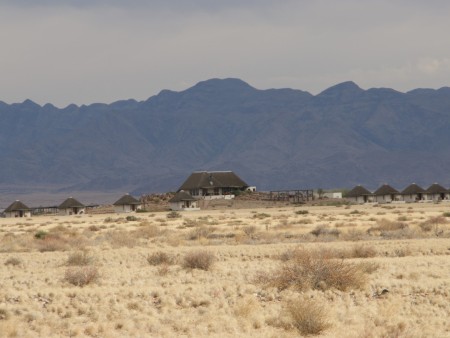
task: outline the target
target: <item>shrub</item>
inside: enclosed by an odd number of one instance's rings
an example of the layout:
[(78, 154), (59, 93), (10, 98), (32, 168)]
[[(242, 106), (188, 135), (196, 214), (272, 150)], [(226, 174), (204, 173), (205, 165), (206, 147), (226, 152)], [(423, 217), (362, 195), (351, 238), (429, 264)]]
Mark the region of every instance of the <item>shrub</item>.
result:
[(242, 229), (243, 231), (247, 236), (252, 238), (256, 231), (256, 227), (254, 226), (246, 226)]
[(439, 236), (440, 230), (439, 232), (440, 228), (439, 226), (447, 223), (445, 216), (439, 216), (435, 217), (432, 217), (418, 225), (424, 232), (429, 232), (433, 230), (434, 230), (435, 234)]
[(187, 239), (192, 240), (197, 240), (203, 237), (206, 238), (212, 233), (214, 232), (215, 228), (211, 227), (200, 226), (191, 230), (187, 235)]
[(182, 216), (179, 212), (175, 211), (173, 211), (169, 212), (166, 216), (167, 218), (172, 219), (181, 218)]
[(83, 251), (76, 252), (69, 255), (66, 265), (71, 266), (83, 266), (90, 265), (93, 261), (93, 257), (89, 255), (88, 251), (83, 250)]
[(147, 224), (143, 222), (142, 221), (140, 229), (139, 227), (135, 232), (135, 235), (140, 238), (146, 238), (146, 239), (155, 237), (159, 235), (161, 231), (160, 230), (159, 226), (152, 224)]
[(147, 262), (151, 265), (158, 265), (165, 264), (169, 265), (174, 263), (174, 257), (162, 251), (158, 251), (148, 256), (147, 257)]
[(126, 217), (126, 221), (138, 221), (139, 219), (138, 217), (131, 215), (127, 216)]
[(68, 247), (68, 241), (64, 238), (57, 234), (47, 234), (39, 240), (38, 245), (38, 250), (41, 252), (66, 251)]
[(86, 267), (69, 268), (66, 270), (64, 279), (71, 284), (82, 287), (95, 281), (98, 277), (98, 271), (96, 267), (92, 266), (84, 266)]
[(333, 236), (338, 237), (340, 233), (341, 232), (337, 229), (331, 229), (329, 228), (325, 225), (318, 225), (315, 229), (310, 232), (312, 234), (316, 236), (316, 237), (323, 236)]
[(88, 227), (88, 230), (93, 232), (100, 231), (100, 228), (99, 227), (95, 225), (92, 225)]
[(266, 213), (258, 213), (254, 215), (253, 214), (253, 218), (260, 219), (262, 219), (270, 217), (270, 215)]
[(37, 239), (43, 239), (49, 234), (46, 231), (40, 230), (39, 231), (35, 233), (34, 237)]
[(443, 217), (450, 217), (450, 212), (444, 212), (443, 215)]
[(361, 288), (365, 285), (366, 281), (365, 271), (360, 264), (349, 263), (342, 259), (333, 258), (341, 252), (333, 252), (329, 250), (324, 250), (310, 251), (302, 249), (297, 249), (289, 254), (290, 259), (283, 263), (279, 269), (269, 274), (260, 272), (257, 276), (257, 282), (283, 290), (291, 288), (301, 291), (312, 289), (324, 290), (334, 288), (343, 291), (350, 289), (357, 289)]
[(299, 210), (295, 212), (295, 214), (302, 215), (310, 214), (309, 213), (309, 211), (307, 210)]
[(9, 312), (5, 309), (1, 308), (0, 311), (0, 320), (5, 320), (9, 319)]
[(7, 259), (4, 264), (7, 266), (10, 265), (14, 266), (18, 266), (22, 264), (22, 262), (19, 258), (15, 257), (11, 257)]
[(287, 304), (287, 311), (291, 319), (291, 324), (303, 335), (317, 335), (321, 333), (325, 330), (330, 327), (330, 323), (328, 322), (325, 307), (314, 300), (304, 298), (306, 299), (292, 301)]
[(365, 258), (374, 257), (377, 255), (377, 251), (373, 246), (361, 245), (357, 245), (352, 248), (352, 250), (351, 257), (358, 258)]
[(215, 260), (215, 257), (213, 253), (206, 251), (201, 250), (199, 251), (195, 251), (188, 253), (184, 256), (183, 264), (182, 264), (184, 268), (191, 269), (199, 269), (204, 270), (206, 271), (210, 269)]

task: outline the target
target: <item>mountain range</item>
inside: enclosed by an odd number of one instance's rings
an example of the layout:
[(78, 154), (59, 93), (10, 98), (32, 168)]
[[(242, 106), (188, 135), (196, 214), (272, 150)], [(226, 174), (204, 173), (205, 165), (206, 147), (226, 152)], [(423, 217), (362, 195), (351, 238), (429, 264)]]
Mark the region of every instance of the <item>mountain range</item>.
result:
[(111, 104), (71, 105), (61, 109), (49, 104), (41, 106), (29, 100), (20, 103), (8, 104), (0, 101), (0, 187), (4, 190), (37, 190), (44, 187), (60, 191), (128, 191), (136, 194), (175, 190), (193, 170), (233, 170), (245, 181), (261, 190), (316, 188), (350, 188), (358, 183), (374, 188), (385, 182), (400, 189), (413, 182), (425, 185), (438, 182), (450, 188), (450, 88), (432, 89), (417, 89), (404, 93), (386, 88), (362, 89), (352, 82), (346, 82), (330, 87), (316, 96), (302, 90), (286, 89), (258, 90), (241, 80), (228, 78), (203, 81), (186, 90), (179, 92), (164, 90), (144, 101), (128, 100), (118, 101)]

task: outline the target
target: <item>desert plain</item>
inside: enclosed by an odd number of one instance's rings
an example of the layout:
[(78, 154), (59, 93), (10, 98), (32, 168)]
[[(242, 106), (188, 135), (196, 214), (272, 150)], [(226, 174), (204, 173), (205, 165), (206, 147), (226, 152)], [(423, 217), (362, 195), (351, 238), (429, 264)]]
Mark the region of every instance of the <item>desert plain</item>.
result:
[(301, 205), (275, 204), (247, 209), (227, 208), (186, 212), (150, 212), (130, 214), (88, 214), (77, 216), (40, 216), (29, 218), (0, 218), (0, 337), (287, 337), (308, 336), (331, 337), (450, 337), (450, 203), (363, 205), (329, 204)]

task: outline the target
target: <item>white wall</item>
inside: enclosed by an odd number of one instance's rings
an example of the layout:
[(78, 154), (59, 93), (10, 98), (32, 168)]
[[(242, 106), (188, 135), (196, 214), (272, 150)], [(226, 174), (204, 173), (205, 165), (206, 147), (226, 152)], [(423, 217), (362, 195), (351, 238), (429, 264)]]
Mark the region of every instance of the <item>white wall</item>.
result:
[(5, 212), (5, 216), (9, 218), (22, 217), (31, 217), (31, 211), (24, 211), (22, 216), (20, 216), (20, 212), (18, 211), (15, 211), (11, 212)]
[(76, 215), (85, 214), (86, 211), (85, 208), (78, 208), (77, 213), (74, 212), (73, 208), (68, 208), (64, 209), (59, 209), (58, 215)]
[(117, 213), (126, 213), (135, 212), (136, 209), (137, 210), (139, 210), (143, 207), (140, 205), (136, 205), (135, 209), (134, 211), (133, 209), (132, 211), (132, 205), (117, 205), (115, 206), (114, 207), (114, 211)]
[(191, 211), (200, 210), (200, 208), (198, 206), (196, 201), (191, 201), (190, 204), (191, 204), (190, 207), (185, 207), (186, 203), (187, 202), (182, 201), (180, 202), (171, 202), (170, 205), (170, 209), (174, 211)]

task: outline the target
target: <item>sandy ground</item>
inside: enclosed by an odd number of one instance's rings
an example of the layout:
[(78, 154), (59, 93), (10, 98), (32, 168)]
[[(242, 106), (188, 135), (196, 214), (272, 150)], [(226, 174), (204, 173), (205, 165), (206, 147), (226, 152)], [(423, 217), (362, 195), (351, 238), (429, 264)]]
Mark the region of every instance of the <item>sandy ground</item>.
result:
[[(302, 334), (293, 315), (288, 310), (292, 301), (307, 304), (310, 300), (321, 307), (326, 328), (317, 335), (325, 337), (450, 337), (450, 204), (400, 204), (373, 206), (287, 206), (253, 209), (206, 210), (173, 214), (165, 212), (126, 214), (67, 216), (43, 216), (24, 219), (0, 219), (0, 337), (254, 337), (294, 337)], [(332, 287), (290, 288), (281, 289), (260, 280), (276, 276), (285, 262), (281, 259), (284, 254), (298, 248), (311, 252), (319, 250), (336, 253), (333, 263), (364, 264), (374, 267), (359, 286), (342, 289)], [(199, 251), (214, 256), (214, 262), (208, 270), (187, 268), (184, 263), (186, 255)], [(92, 272), (94, 276), (83, 286), (73, 285), (72, 271)], [(159, 251), (172, 258), (168, 263), (151, 265), (148, 258)], [(81, 252), (88, 258), (84, 263), (72, 258)], [(83, 266), (70, 266), (70, 258), (77, 262)], [(356, 249), (367, 254), (355, 255)]]

